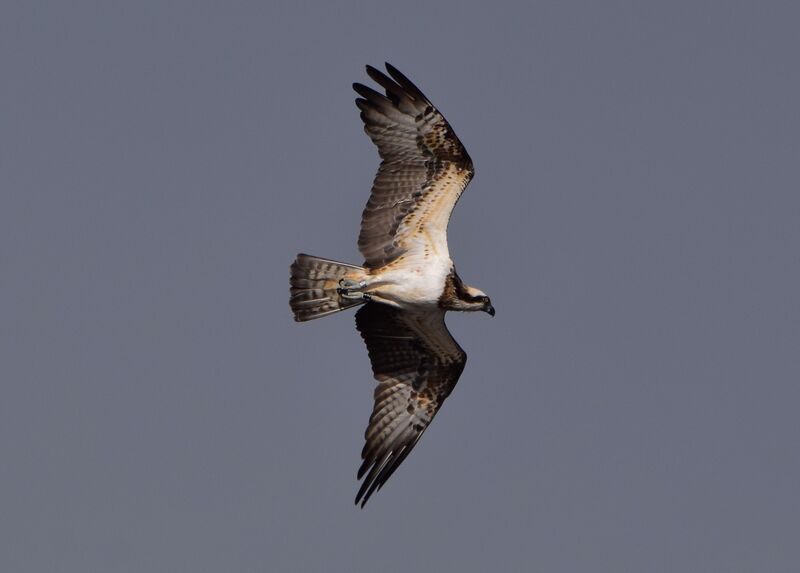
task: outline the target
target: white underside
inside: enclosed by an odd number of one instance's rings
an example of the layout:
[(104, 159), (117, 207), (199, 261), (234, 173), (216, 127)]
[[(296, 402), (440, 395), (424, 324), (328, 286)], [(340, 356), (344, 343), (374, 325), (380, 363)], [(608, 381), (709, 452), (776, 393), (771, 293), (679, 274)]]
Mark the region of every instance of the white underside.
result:
[(452, 268), (452, 263), (448, 257), (414, 257), (403, 261), (402, 265), (390, 265), (384, 270), (377, 270), (367, 280), (368, 286), (364, 289), (374, 300), (402, 308), (415, 308), (437, 306), (445, 285), (446, 279)]

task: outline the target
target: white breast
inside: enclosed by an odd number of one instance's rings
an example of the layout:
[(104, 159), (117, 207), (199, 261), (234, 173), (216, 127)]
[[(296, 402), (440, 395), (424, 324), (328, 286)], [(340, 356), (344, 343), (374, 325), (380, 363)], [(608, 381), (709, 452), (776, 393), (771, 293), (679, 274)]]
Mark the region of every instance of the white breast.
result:
[(402, 307), (428, 306), (437, 305), (444, 288), (446, 278), (452, 269), (452, 263), (449, 258), (435, 257), (410, 257), (405, 259), (398, 265), (390, 265), (382, 271), (374, 275), (379, 284), (375, 289), (370, 291)]

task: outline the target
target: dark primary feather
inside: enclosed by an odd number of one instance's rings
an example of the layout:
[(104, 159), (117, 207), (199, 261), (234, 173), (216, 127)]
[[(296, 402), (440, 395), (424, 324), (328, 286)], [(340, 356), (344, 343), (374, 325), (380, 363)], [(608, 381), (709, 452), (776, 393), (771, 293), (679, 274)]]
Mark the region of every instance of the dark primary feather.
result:
[[(353, 84), (354, 89), (361, 97), (356, 100), (366, 132), (378, 148), (382, 161), (374, 181), (371, 195), (363, 213), (358, 244), (369, 268), (378, 268), (394, 260), (405, 252), (402, 239), (413, 230), (403, 228), (403, 221), (417, 210), (429, 207), (425, 203), (429, 192), (436, 185), (448, 185), (453, 200), (446, 206), (451, 209), (473, 175), (472, 160), (443, 116), (417, 87), (394, 67), (386, 63), (389, 76), (368, 65), (367, 74), (385, 90), (385, 95), (359, 83)], [(446, 174), (450, 178), (446, 184), (441, 180)], [(436, 232), (446, 231), (437, 227)]]
[(427, 312), (411, 312), (376, 303), (367, 303), (356, 315), (356, 325), (366, 344), (375, 378), (379, 383), (374, 392), (375, 405), (365, 434), (366, 442), (362, 451), (363, 462), (358, 472), (358, 480), (366, 475), (354, 502), (364, 505), (373, 493), (383, 485), (412, 450), (459, 379), (466, 361), (466, 355), (450, 334), (444, 322), (444, 311), (437, 309)]

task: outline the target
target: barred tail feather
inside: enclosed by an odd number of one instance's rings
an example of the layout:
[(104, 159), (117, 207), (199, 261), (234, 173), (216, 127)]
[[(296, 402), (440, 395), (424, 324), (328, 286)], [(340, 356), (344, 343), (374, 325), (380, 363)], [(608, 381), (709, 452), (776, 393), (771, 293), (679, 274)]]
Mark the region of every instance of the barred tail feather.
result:
[(301, 322), (323, 317), (351, 307), (363, 304), (363, 300), (342, 298), (337, 291), (340, 280), (345, 278), (357, 281), (363, 280), (366, 272), (362, 267), (325, 259), (304, 254), (299, 254), (291, 266), (290, 291), (290, 305), (293, 312), (295, 321)]

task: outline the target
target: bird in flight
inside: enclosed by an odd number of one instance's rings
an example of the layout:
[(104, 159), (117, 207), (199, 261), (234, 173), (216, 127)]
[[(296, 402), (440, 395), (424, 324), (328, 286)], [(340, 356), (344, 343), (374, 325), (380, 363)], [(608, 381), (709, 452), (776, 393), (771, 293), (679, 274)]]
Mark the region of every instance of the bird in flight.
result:
[(471, 158), (442, 114), (407, 77), (387, 62), (387, 74), (367, 65), (367, 75), (385, 90), (385, 95), (359, 83), (353, 84), (366, 133), (377, 146), (381, 161), (369, 199), (363, 212), (358, 245), (365, 261), (362, 267), (299, 253), (291, 267), (290, 305), (296, 321), (308, 321), (363, 304), (356, 314), (356, 326), (366, 344), (377, 386), (374, 393), (374, 407), (367, 427), (358, 479), (364, 478), (354, 503), (364, 505), (374, 492), (382, 487), (415, 446), (458, 381), (466, 363), (466, 354), (450, 334), (444, 322), (445, 311), (483, 311), (494, 317), (495, 311), (487, 294), (465, 284), (457, 274), (448, 250), (447, 226), (453, 208), (474, 174)]

